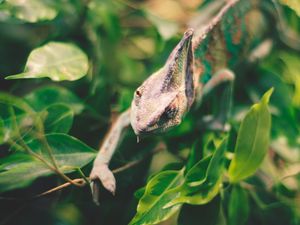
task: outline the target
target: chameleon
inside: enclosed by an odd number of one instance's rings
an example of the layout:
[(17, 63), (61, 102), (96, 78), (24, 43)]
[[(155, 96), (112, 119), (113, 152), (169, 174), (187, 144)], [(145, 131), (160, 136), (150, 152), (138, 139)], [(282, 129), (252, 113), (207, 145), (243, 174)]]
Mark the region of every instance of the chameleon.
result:
[(202, 98), (221, 83), (234, 81), (235, 76), (233, 70), (243, 60), (253, 61), (257, 58), (268, 54), (272, 46), (272, 42), (268, 37), (274, 27), (276, 6), (273, 0), (220, 0), (214, 2), (206, 1), (201, 12), (206, 15), (194, 23), (185, 31), (182, 38), (172, 51), (163, 67), (155, 72), (144, 81), (141, 86), (137, 88), (134, 94), (131, 107), (119, 115), (106, 136), (97, 156), (90, 174), (92, 192), (94, 200), (98, 204), (99, 179), (106, 189), (114, 194), (116, 187), (116, 181), (113, 174), (109, 168), (109, 163), (120, 140), (121, 135), (124, 130), (131, 126), (138, 138), (147, 135), (163, 133), (180, 124), (191, 107), (201, 105)]

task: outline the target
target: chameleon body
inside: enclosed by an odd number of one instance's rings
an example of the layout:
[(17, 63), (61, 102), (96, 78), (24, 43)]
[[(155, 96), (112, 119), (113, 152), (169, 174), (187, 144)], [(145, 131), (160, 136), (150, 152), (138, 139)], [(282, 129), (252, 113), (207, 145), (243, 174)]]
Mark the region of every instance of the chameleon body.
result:
[[(171, 53), (165, 65), (158, 71), (152, 75), (136, 90), (131, 108), (131, 123), (136, 135), (142, 135), (155, 132), (163, 132), (172, 127), (180, 124), (183, 117), (193, 103), (196, 97), (197, 102), (201, 97), (201, 89), (207, 82), (211, 80), (212, 76), (223, 69), (228, 68), (233, 69), (238, 63), (239, 59), (244, 58), (251, 50), (255, 48), (264, 35), (265, 27), (261, 6), (257, 1), (239, 0), (241, 1), (230, 1), (221, 9), (217, 15), (208, 25), (201, 29), (197, 28), (187, 30), (179, 43)], [(227, 74), (219, 74), (219, 78), (214, 78), (221, 80), (232, 79), (231, 75)], [(261, 24), (255, 24), (254, 21), (260, 22), (261, 17)]]
[[(234, 79), (232, 71), (241, 59), (245, 59), (247, 55), (261, 43), (262, 39), (267, 36), (267, 21), (264, 10), (268, 10), (272, 5), (271, 0), (258, 1), (254, 0), (230, 0), (228, 1), (219, 1), (217, 5), (209, 9), (204, 4), (204, 11), (215, 11), (214, 16), (208, 15), (211, 20), (206, 20), (201, 25), (197, 24), (188, 29), (184, 34), (182, 39), (173, 50), (164, 66), (158, 71), (153, 74), (135, 91), (132, 103), (131, 108), (122, 114), (113, 125), (104, 142), (96, 159), (90, 177), (94, 181), (100, 179), (105, 188), (114, 193), (115, 189), (115, 179), (108, 167), (109, 162), (119, 141), (122, 130), (131, 123), (132, 128), (137, 136), (155, 133), (164, 132), (173, 127), (180, 124), (184, 116), (195, 102), (200, 102), (203, 95), (219, 83)], [(94, 200), (98, 202), (98, 188), (94, 185), (98, 182), (92, 182), (92, 189), (94, 196)]]

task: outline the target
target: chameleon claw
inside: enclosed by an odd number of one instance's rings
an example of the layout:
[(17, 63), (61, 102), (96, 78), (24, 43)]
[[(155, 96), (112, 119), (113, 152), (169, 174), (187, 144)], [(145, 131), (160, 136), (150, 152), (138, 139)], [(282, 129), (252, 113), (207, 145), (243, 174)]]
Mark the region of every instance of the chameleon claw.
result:
[(116, 187), (116, 181), (114, 176), (112, 172), (108, 167), (106, 164), (105, 164), (93, 168), (92, 171), (90, 175), (90, 179), (92, 180), (91, 184), (91, 188), (94, 202), (98, 205), (99, 203), (99, 192), (100, 182), (102, 183), (103, 187), (114, 195), (115, 195)]

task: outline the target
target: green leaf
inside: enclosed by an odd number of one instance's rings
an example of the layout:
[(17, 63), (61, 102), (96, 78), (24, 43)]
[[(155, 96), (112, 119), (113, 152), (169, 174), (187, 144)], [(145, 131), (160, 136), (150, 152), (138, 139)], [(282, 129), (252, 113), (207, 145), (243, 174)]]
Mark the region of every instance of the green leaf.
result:
[[(0, 160), (0, 168), (3, 172), (0, 173), (0, 192), (4, 192), (13, 189), (25, 187), (31, 184), (37, 178), (53, 174), (55, 173), (47, 167), (40, 161), (32, 156), (22, 152), (18, 152)], [(63, 134), (50, 134), (45, 136), (53, 153), (53, 155), (56, 160), (60, 170), (65, 173), (73, 172), (77, 168), (83, 167), (96, 157), (96, 151), (95, 151), (77, 139), (71, 136)], [(49, 156), (46, 154), (41, 141), (36, 139), (29, 142), (28, 145), (34, 152), (41, 154), (42, 157), (49, 160)]]
[(25, 96), (25, 100), (37, 111), (41, 111), (45, 109), (47, 107), (52, 104), (61, 103), (67, 105), (73, 110), (74, 114), (78, 114), (81, 113), (84, 108), (84, 105), (82, 101), (75, 95), (70, 91), (69, 90), (59, 86), (45, 86), (35, 90), (29, 94)]
[(8, 5), (8, 6), (10, 10), (10, 14), (18, 19), (33, 23), (36, 22), (41, 21), (50, 20), (54, 19), (57, 15), (58, 13), (56, 9), (50, 5), (47, 1), (37, 0), (6, 0), (4, 4)]
[(243, 120), (239, 129), (237, 140), (235, 148), (235, 154), (233, 159), (230, 164), (229, 169), (229, 175), (230, 181), (234, 183), (244, 179), (254, 174), (257, 169), (260, 165), (263, 160), (266, 153), (268, 149), (270, 136), (271, 122), (271, 116), (268, 107), (268, 103), (274, 88), (272, 88), (264, 94), (260, 102), (252, 106), (250, 110), (247, 114)]
[[(53, 133), (45, 135), (45, 136), (52, 151), (56, 160), (57, 160), (60, 167), (69, 167), (67, 166), (76, 167), (81, 167), (89, 162), (96, 156), (97, 152), (76, 138), (66, 134), (57, 134)], [(28, 145), (33, 151), (42, 153), (45, 152), (43, 148), (45, 148), (40, 140), (35, 139), (29, 142)], [(47, 153), (44, 155), (47, 157)]]
[(66, 80), (73, 81), (81, 78), (87, 74), (88, 68), (88, 59), (85, 53), (75, 45), (68, 43), (53, 42), (49, 42), (41, 47), (35, 49), (31, 52), (29, 56), (23, 73), (6, 77), (6, 79), (40, 78), (48, 77), (54, 81), (61, 81)]
[(151, 179), (147, 184), (144, 194), (141, 198), (138, 204), (137, 211), (135, 216), (130, 223), (130, 225), (148, 225), (156, 224), (167, 219), (175, 213), (180, 207), (180, 205), (164, 208), (165, 205), (177, 196), (177, 193), (171, 192), (169, 191), (178, 185), (182, 181), (183, 177), (183, 170), (175, 171), (170, 170), (168, 171), (164, 171), (158, 174)]
[(3, 134), (3, 142), (6, 142), (15, 138), (19, 138), (20, 135), (27, 134), (32, 128), (36, 122), (35, 112), (33, 110), (25, 101), (20, 98), (4, 93), (0, 93), (0, 116), (3, 122), (1, 130)]
[(298, 0), (279, 0), (280, 3), (289, 7), (296, 12), (299, 17), (300, 17), (300, 1)]
[(172, 191), (176, 193), (179, 192), (179, 196), (168, 203), (164, 208), (175, 206), (173, 205), (185, 203), (197, 205), (205, 204), (209, 202), (218, 194), (221, 182), (225, 164), (225, 154), (227, 143), (227, 138), (224, 138), (217, 148), (212, 156), (208, 156), (200, 161), (191, 168), (186, 175), (185, 180), (183, 184)]
[(244, 225), (247, 220), (249, 213), (249, 207), (248, 196), (245, 190), (239, 186), (235, 185), (232, 190), (230, 196), (228, 208), (228, 224), (231, 225)]
[(25, 187), (29, 185), (37, 178), (41, 176), (45, 176), (51, 174), (51, 171), (47, 168), (41, 162), (36, 160), (32, 157), (20, 152), (4, 158), (0, 160), (1, 168), (4, 171), (0, 173), (0, 192), (3, 192), (18, 188)]
[(44, 111), (47, 115), (44, 122), (45, 124), (45, 133), (68, 133), (72, 125), (73, 121), (73, 112), (67, 105), (61, 104), (53, 104), (46, 108)]

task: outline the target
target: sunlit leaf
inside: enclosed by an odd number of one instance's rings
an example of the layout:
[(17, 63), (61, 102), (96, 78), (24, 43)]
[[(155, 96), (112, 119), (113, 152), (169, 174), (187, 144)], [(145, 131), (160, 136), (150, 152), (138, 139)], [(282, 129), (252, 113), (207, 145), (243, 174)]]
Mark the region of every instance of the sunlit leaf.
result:
[(36, 22), (41, 21), (50, 20), (54, 19), (57, 15), (58, 13), (56, 9), (52, 6), (49, 3), (49, 1), (41, 0), (6, 0), (5, 3), (9, 6), (10, 10), (10, 14), (18, 19), (33, 23)]
[(178, 205), (166, 208), (163, 208), (166, 204), (176, 197), (177, 193), (170, 193), (170, 190), (178, 185), (182, 181), (183, 177), (183, 171), (165, 171), (161, 172), (152, 178), (147, 184), (144, 194), (140, 200), (137, 208), (137, 212), (135, 216), (130, 223), (130, 225), (148, 225), (156, 224), (167, 219), (177, 211), (181, 207)]
[(6, 79), (40, 78), (48, 77), (54, 81), (61, 81), (66, 80), (73, 81), (81, 78), (87, 74), (88, 68), (88, 59), (85, 53), (75, 45), (68, 43), (55, 42), (51, 42), (47, 44), (35, 49), (31, 52), (29, 56), (23, 73), (6, 77)]
[(269, 99), (274, 89), (270, 89), (269, 91), (265, 93), (260, 102), (252, 106), (250, 110), (245, 117), (242, 122), (239, 129), (237, 140), (235, 148), (235, 154), (233, 159), (230, 164), (229, 171), (229, 177), (231, 182), (237, 182), (250, 176), (253, 175), (263, 160), (269, 146), (269, 140), (271, 125), (271, 116), (269, 111), (268, 106)]
[(73, 112), (67, 105), (63, 104), (53, 104), (46, 108), (44, 111), (46, 113), (45, 124), (45, 133), (51, 133), (49, 132), (58, 133), (68, 133), (72, 125), (73, 119)]
[(29, 94), (25, 96), (25, 100), (37, 111), (41, 111), (45, 109), (47, 107), (52, 104), (61, 103), (65, 104), (72, 109), (75, 114), (79, 114), (84, 108), (84, 105), (82, 101), (73, 93), (67, 89), (64, 88), (59, 86), (45, 86), (35, 90)]
[(173, 205), (185, 203), (198, 205), (205, 204), (212, 200), (218, 193), (220, 188), (220, 184), (222, 180), (222, 175), (224, 170), (225, 158), (224, 156), (225, 154), (227, 143), (227, 138), (225, 138), (219, 145), (212, 156), (209, 156), (203, 159), (193, 166), (186, 175), (184, 183), (179, 187), (171, 191), (177, 193), (178, 191), (179, 196), (175, 198), (166, 205), (165, 208), (175, 206)]
[(231, 225), (244, 225), (247, 220), (249, 212), (249, 208), (248, 197), (246, 191), (239, 186), (235, 185), (232, 190), (230, 196), (228, 208), (228, 224)]
[[(25, 187), (31, 184), (36, 179), (39, 177), (46, 176), (55, 173), (48, 168), (45, 164), (32, 156), (25, 153), (18, 152), (0, 160), (0, 168), (2, 172), (0, 174), (0, 192), (8, 191), (12, 189)], [(62, 172), (67, 173), (71, 172), (78, 168), (83, 167), (96, 157), (96, 151), (95, 151), (77, 139), (71, 136), (63, 134), (50, 134), (46, 136), (47, 141), (59, 168)], [(40, 140), (35, 139), (29, 142), (28, 145), (31, 150), (39, 154), (51, 164), (51, 162), (43, 144)]]
[(280, 3), (284, 5), (286, 5), (296, 12), (299, 17), (300, 17), (300, 1), (298, 0), (279, 0)]

